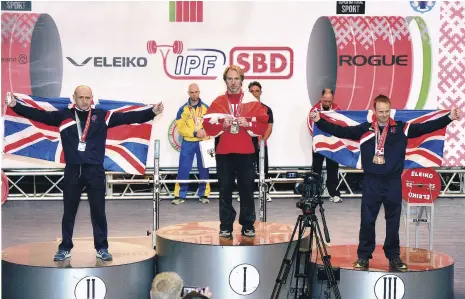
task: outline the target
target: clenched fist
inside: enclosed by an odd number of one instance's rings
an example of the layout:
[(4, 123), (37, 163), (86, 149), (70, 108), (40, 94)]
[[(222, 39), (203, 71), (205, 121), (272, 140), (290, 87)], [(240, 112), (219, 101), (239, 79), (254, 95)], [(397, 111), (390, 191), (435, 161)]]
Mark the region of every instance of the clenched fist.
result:
[(12, 95), (9, 91), (6, 95), (5, 100), (5, 104), (10, 107), (14, 107), (16, 104), (16, 99), (13, 94)]
[(311, 118), (313, 122), (318, 122), (320, 118), (320, 115), (318, 111), (317, 110), (313, 110), (315, 111), (310, 112), (310, 118)]
[(160, 103), (156, 104), (153, 105), (153, 111), (155, 115), (158, 115), (163, 112), (164, 108), (163, 104), (161, 101)]
[(451, 109), (451, 112), (449, 116), (451, 120), (456, 120), (460, 119), (461, 113), (461, 112), (460, 108), (455, 108)]

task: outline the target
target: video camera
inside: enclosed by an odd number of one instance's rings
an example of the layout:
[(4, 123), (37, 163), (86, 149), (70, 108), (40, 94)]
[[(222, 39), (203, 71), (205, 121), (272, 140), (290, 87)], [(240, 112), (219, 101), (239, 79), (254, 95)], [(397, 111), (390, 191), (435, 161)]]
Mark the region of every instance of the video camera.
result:
[(296, 183), (294, 189), (294, 194), (298, 194), (303, 197), (296, 203), (296, 207), (301, 209), (305, 212), (309, 213), (313, 211), (321, 202), (322, 204), (321, 197), (324, 189), (323, 189), (321, 177), (319, 174), (312, 172), (307, 173), (287, 172), (286, 174), (286, 178), (291, 179), (300, 178), (304, 179), (302, 183)]

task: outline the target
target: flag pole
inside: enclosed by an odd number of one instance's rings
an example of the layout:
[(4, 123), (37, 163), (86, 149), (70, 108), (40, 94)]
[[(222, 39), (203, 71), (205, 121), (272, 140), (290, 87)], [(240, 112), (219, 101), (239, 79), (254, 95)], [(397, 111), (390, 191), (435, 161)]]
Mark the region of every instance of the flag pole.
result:
[(264, 143), (266, 142), (262, 139), (261, 138), (259, 148), (260, 146), (259, 153), (259, 181), (258, 186), (259, 192), (260, 220), (262, 222), (266, 222), (266, 195), (268, 190), (267, 189), (268, 187), (266, 182), (265, 181), (264, 164), (265, 148)]
[(154, 159), (153, 187), (153, 214), (152, 237), (152, 246), (155, 250), (156, 246), (156, 232), (159, 227), (159, 212), (160, 190), (159, 168), (160, 150), (160, 140), (155, 140)]

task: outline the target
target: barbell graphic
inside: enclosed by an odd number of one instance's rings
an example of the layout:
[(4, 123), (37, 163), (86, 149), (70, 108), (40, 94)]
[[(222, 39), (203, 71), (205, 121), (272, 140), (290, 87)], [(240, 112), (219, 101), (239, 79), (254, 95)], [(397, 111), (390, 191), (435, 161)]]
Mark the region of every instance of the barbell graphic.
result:
[(183, 49), (183, 42), (178, 40), (174, 41), (173, 45), (157, 45), (156, 41), (152, 40), (151, 40), (147, 42), (147, 50), (149, 54), (156, 54), (158, 48), (163, 47), (172, 48), (174, 54), (181, 54)]

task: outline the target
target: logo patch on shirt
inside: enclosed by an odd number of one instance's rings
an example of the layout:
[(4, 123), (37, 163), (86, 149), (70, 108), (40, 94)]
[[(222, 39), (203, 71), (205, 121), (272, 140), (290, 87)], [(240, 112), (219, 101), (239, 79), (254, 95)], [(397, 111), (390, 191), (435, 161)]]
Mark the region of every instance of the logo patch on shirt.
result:
[(95, 122), (97, 118), (97, 115), (93, 115), (91, 118), (92, 121)]
[(391, 132), (392, 134), (396, 134), (396, 127), (391, 127)]

